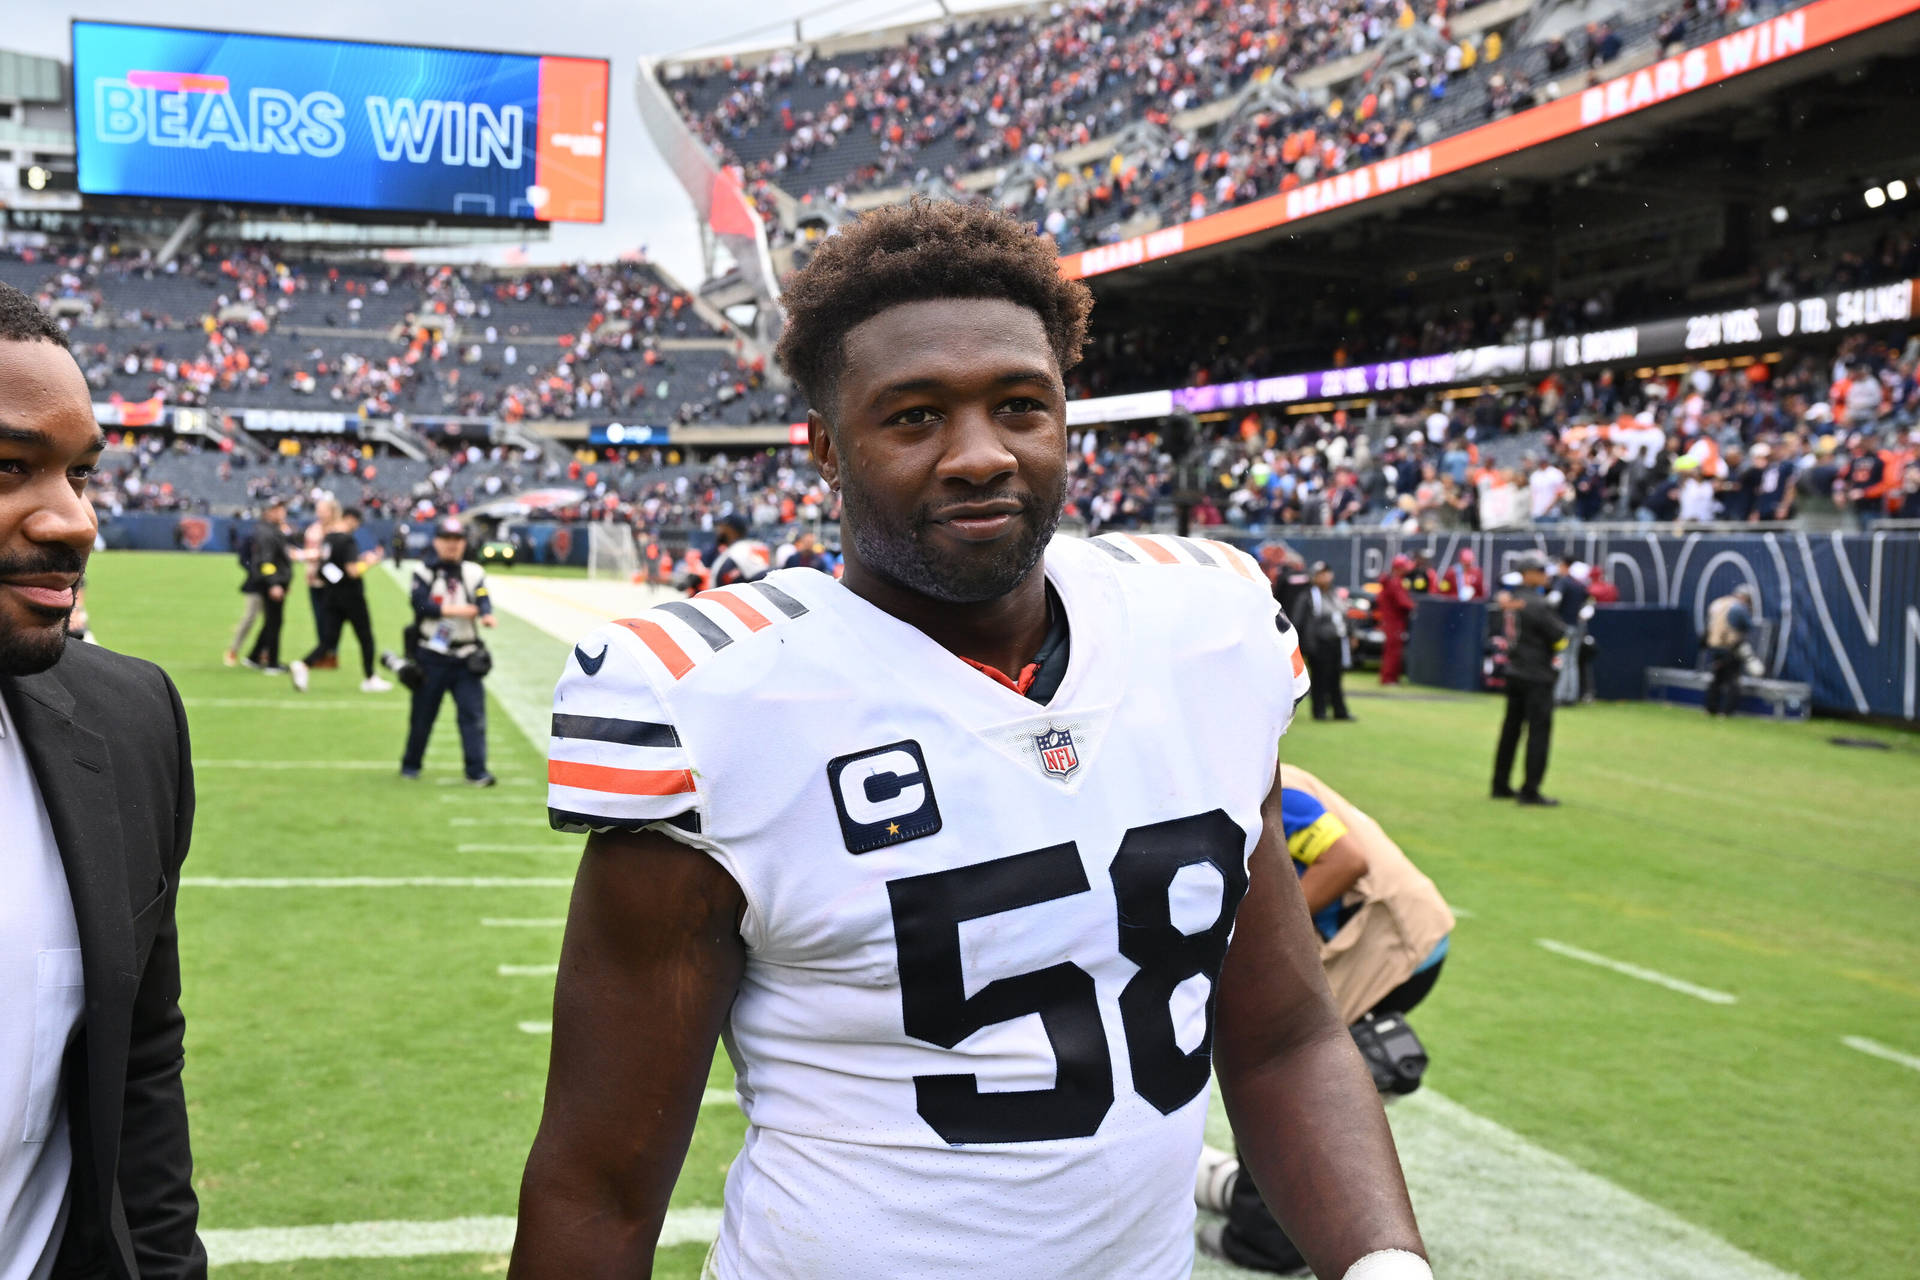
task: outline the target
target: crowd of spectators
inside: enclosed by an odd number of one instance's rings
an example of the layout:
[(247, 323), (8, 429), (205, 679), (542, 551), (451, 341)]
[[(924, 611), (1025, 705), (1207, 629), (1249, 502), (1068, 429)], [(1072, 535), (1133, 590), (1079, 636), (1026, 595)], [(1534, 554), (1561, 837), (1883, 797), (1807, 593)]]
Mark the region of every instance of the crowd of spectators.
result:
[(161, 266), (149, 251), (102, 242), (0, 250), (0, 278), (21, 287), (66, 322), (83, 368), (100, 398), (192, 406), (317, 408), (374, 416), (627, 417), (651, 423), (779, 421), (790, 409), (785, 396), (767, 386), (764, 363), (700, 315), (691, 298), (643, 261), (519, 271), (463, 266), (288, 259), (265, 245), (208, 245)]
[[(1025, 175), (1000, 196), (1070, 251), (1207, 215), (1367, 164), (1528, 107), (1563, 91), (1569, 78), (1583, 87), (1631, 47), (1675, 52), (1759, 19), (1772, 0), (1685, 0), (1655, 17), (1599, 20), (1574, 33), (1513, 50), (1499, 25), (1456, 35), (1453, 23), (1468, 5), (1440, 0), (1084, 0), (913, 32), (899, 45), (832, 58), (802, 46), (761, 60), (696, 64), (667, 84), (684, 118), (722, 161), (738, 166), (752, 189), (776, 184), (801, 202), (843, 206), (858, 192), (941, 181), (951, 186), (982, 170)], [(1419, 27), (1430, 33), (1400, 56), (1366, 61), (1329, 96), (1188, 127), (1182, 113), (1222, 100), (1258, 80), (1281, 83), (1323, 63), (1376, 49), (1392, 33)], [(1153, 143), (1129, 148), (1095, 146), (1140, 121), (1159, 128)], [(786, 222), (775, 215), (767, 228), (779, 240)]]

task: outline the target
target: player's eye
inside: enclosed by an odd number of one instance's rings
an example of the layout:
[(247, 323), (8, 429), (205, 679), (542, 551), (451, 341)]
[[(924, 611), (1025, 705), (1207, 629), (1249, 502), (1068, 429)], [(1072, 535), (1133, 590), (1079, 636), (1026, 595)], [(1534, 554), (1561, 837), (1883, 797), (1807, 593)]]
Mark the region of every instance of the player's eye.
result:
[(1008, 401), (1002, 406), (1003, 410), (1018, 414), (1026, 414), (1046, 411), (1046, 405), (1039, 400), (1029, 397), (1017, 397)]
[(939, 417), (938, 411), (926, 406), (919, 406), (898, 412), (887, 420), (889, 425), (905, 425), (909, 426), (930, 425), (937, 421)]

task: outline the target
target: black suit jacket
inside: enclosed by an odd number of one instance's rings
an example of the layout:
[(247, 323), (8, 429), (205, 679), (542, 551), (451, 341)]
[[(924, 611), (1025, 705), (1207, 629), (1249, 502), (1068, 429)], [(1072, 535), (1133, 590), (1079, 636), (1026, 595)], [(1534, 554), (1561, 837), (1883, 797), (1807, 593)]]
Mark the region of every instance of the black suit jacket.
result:
[(195, 799), (187, 727), (178, 692), (159, 667), (88, 644), (70, 641), (53, 669), (28, 677), (0, 677), (0, 686), (45, 803), (72, 896), (81, 946), (86, 999), (82, 1030), (64, 1064), (73, 1151), (70, 1219), (54, 1273), (61, 1280), (186, 1280), (205, 1276), (207, 1262), (196, 1233), (197, 1211), (182, 1085), (183, 1033), (175, 911), (180, 866), (188, 850)]

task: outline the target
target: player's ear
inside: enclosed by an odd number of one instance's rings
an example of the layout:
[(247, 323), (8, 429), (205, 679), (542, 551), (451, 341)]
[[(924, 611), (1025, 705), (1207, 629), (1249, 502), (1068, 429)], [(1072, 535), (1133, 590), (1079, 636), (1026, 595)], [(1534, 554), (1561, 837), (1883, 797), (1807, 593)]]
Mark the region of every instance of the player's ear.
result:
[(818, 409), (809, 409), (807, 421), (809, 449), (817, 468), (832, 489), (836, 491), (840, 488), (837, 453), (827, 421)]

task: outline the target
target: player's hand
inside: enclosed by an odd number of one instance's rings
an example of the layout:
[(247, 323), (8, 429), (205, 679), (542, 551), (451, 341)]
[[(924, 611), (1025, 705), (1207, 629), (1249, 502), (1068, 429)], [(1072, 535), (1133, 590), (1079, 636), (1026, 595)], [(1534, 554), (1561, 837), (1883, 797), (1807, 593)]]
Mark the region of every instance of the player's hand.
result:
[(491, 614), (487, 614), (479, 616), (479, 624), (489, 628), (497, 627), (497, 618)]
[(285, 593), (285, 589), (280, 586), (274, 586), (269, 588), (269, 595), (273, 600), (278, 601), (284, 599)]

